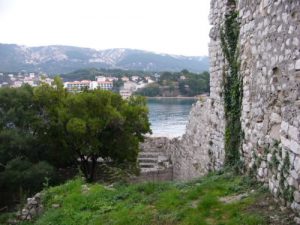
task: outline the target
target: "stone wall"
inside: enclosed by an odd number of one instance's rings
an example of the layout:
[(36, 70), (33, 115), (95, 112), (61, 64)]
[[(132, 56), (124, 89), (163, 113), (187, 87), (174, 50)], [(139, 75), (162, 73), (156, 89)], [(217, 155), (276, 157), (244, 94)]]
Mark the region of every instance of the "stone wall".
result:
[(209, 55), (210, 57), (210, 95), (207, 99), (199, 100), (193, 107), (190, 113), (189, 120), (185, 133), (177, 145), (176, 150), (173, 154), (174, 175), (174, 179), (183, 180), (187, 180), (201, 176), (212, 170), (219, 170), (223, 166), (225, 154), (224, 153), (224, 136), (225, 128), (224, 113), (223, 90), (223, 71), (225, 64), (221, 46), (220, 36), (220, 32), (219, 28), (222, 23), (227, 9), (224, 0), (213, 0), (211, 3), (211, 10), (209, 18), (212, 27), (210, 33)]
[[(239, 47), (240, 74), (243, 80), (243, 95), (241, 120), (242, 128), (241, 158), (248, 172), (252, 172), (261, 181), (266, 183), (273, 194), (285, 204), (300, 212), (300, 61), (300, 1), (290, 0), (238, 0), (236, 6), (239, 13), (240, 28)], [(186, 132), (180, 140), (169, 140), (159, 144), (161, 149), (165, 149), (171, 157), (173, 165), (173, 179), (178, 180), (187, 180), (201, 176), (212, 170), (217, 170), (223, 167), (225, 157), (224, 146), (224, 132), (225, 134), (223, 75), (227, 67), (226, 62), (223, 56), (220, 38), (220, 30), (225, 20), (225, 15), (229, 12), (233, 0), (211, 0), (210, 22), (212, 26), (210, 33), (211, 40), (209, 46), (211, 79), (210, 84), (211, 92), (208, 98), (197, 102), (192, 108)], [(156, 146), (152, 142), (151, 146)]]
[(209, 98), (204, 101), (200, 100), (194, 105), (190, 113), (189, 120), (187, 127), (186, 132), (178, 143), (176, 148), (172, 153), (172, 157), (174, 172), (174, 180), (189, 180), (203, 175), (212, 170), (219, 169), (222, 167), (224, 155), (222, 150), (223, 140), (223, 133), (222, 131), (223, 127), (218, 125), (218, 120), (220, 125), (222, 124), (214, 112), (215, 107), (212, 99)]
[[(254, 172), (259, 180), (267, 183), (273, 194), (278, 197), (287, 205), (300, 211), (300, 80), (300, 1), (282, 0), (239, 0), (237, 4), (241, 29), (239, 41), (240, 61), (240, 74), (243, 79), (243, 91), (242, 114), (241, 118), (243, 139), (241, 149), (241, 156), (248, 171)], [(210, 97), (204, 101), (198, 101), (191, 111), (186, 133), (173, 149), (172, 157), (174, 168), (174, 179), (185, 180), (200, 176), (211, 170), (216, 170), (222, 168), (224, 161), (224, 129), (225, 131), (223, 92), (223, 74), (227, 67), (222, 52), (220, 37), (220, 30), (227, 12), (232, 1), (212, 0), (211, 5), (210, 22), (212, 26), (210, 34), (211, 41), (209, 46), (210, 58), (211, 90)]]
[(193, 106), (189, 116), (189, 121), (187, 125), (186, 132), (180, 140), (176, 139), (168, 140), (167, 138), (160, 142), (153, 142), (147, 145), (155, 149), (160, 149), (160, 151), (165, 151), (170, 155), (173, 165), (173, 176), (174, 180), (189, 180), (203, 175), (213, 170), (219, 170), (223, 166), (225, 154), (224, 153), (224, 133), (225, 129), (224, 114), (223, 91), (223, 71), (225, 64), (222, 53), (219, 28), (223, 21), (227, 9), (224, 0), (213, 0), (211, 3), (211, 12), (209, 18), (212, 27), (210, 33), (211, 40), (209, 45), (210, 63), (210, 97), (201, 99)]
[(241, 72), (243, 79), (243, 97), (242, 126), (244, 134), (242, 153), (245, 164), (249, 169), (258, 167), (257, 174), (258, 179), (267, 183), (274, 195), (280, 198), (289, 205), (300, 210), (300, 195), (299, 191), (300, 177), (300, 55), (300, 1), (280, 0), (240, 0), (238, 6), (241, 24), (240, 37), (240, 50)]

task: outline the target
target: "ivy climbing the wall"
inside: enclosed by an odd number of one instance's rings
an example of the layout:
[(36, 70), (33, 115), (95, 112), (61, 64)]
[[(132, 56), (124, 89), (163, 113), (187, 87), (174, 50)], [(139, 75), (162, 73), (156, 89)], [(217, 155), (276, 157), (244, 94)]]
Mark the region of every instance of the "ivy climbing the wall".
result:
[(241, 119), (240, 121), (241, 114), (242, 92), (242, 82), (241, 78), (239, 74), (239, 55), (238, 46), (239, 32), (240, 28), (238, 20), (238, 13), (235, 6), (235, 1), (228, 0), (229, 7), (229, 11), (225, 18), (224, 24), (221, 28), (221, 40), (222, 50), (228, 66), (224, 70), (223, 76), (224, 84), (224, 93), (225, 115), (226, 126), (225, 131), (225, 164), (228, 166), (240, 166), (240, 148), (242, 136), (241, 127)]

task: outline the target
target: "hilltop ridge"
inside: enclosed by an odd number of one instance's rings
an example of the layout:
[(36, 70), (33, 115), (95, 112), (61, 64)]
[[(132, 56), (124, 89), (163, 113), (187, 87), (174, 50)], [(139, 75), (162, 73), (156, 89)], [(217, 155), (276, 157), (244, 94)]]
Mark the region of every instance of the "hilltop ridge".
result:
[(89, 68), (117, 69), (130, 70), (153, 71), (180, 71), (184, 69), (194, 72), (202, 72), (208, 70), (209, 65), (207, 56), (182, 56), (157, 53), (139, 50), (122, 48), (116, 49), (98, 50), (89, 48), (85, 48), (70, 46), (63, 46), (57, 45), (34, 47), (30, 47), (13, 44), (0, 44), (0, 71), (5, 72), (15, 72), (23, 70), (40, 72), (39, 71), (45, 72), (50, 74), (65, 73), (71, 72), (78, 69)]

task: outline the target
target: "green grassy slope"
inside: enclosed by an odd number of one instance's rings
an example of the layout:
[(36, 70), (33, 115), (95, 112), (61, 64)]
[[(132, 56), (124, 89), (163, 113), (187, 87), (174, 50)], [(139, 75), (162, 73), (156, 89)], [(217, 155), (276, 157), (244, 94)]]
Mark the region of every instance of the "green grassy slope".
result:
[[(274, 202), (268, 193), (263, 187), (255, 186), (247, 178), (233, 175), (229, 173), (225, 173), (220, 175), (212, 174), (208, 176), (189, 183), (173, 182), (136, 184), (126, 185), (119, 185), (112, 188), (97, 184), (86, 184), (79, 179), (70, 181), (63, 185), (51, 188), (45, 191), (44, 198), (44, 202), (46, 209), (45, 213), (33, 223), (39, 225), (72, 225), (93, 224), (97, 225), (106, 224), (133, 225), (162, 224), (166, 225), (187, 224), (194, 224), (198, 225), (211, 224), (235, 224), (239, 225), (246, 224), (251, 224), (255, 225), (262, 224), (292, 224), (289, 212), (282, 212)], [(59, 204), (60, 208), (52, 208), (53, 204)]]

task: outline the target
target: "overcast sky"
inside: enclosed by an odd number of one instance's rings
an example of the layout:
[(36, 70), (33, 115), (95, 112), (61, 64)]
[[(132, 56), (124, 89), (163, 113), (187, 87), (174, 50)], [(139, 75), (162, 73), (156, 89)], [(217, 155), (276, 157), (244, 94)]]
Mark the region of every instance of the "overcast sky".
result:
[(50, 45), (55, 44), (94, 48), (98, 49), (119, 48), (129, 48), (147, 50), (162, 53), (185, 55), (208, 55), (208, 40), (209, 26), (208, 22), (209, 6), (210, 0), (0, 0), (0, 43), (13, 43), (31, 46)]

